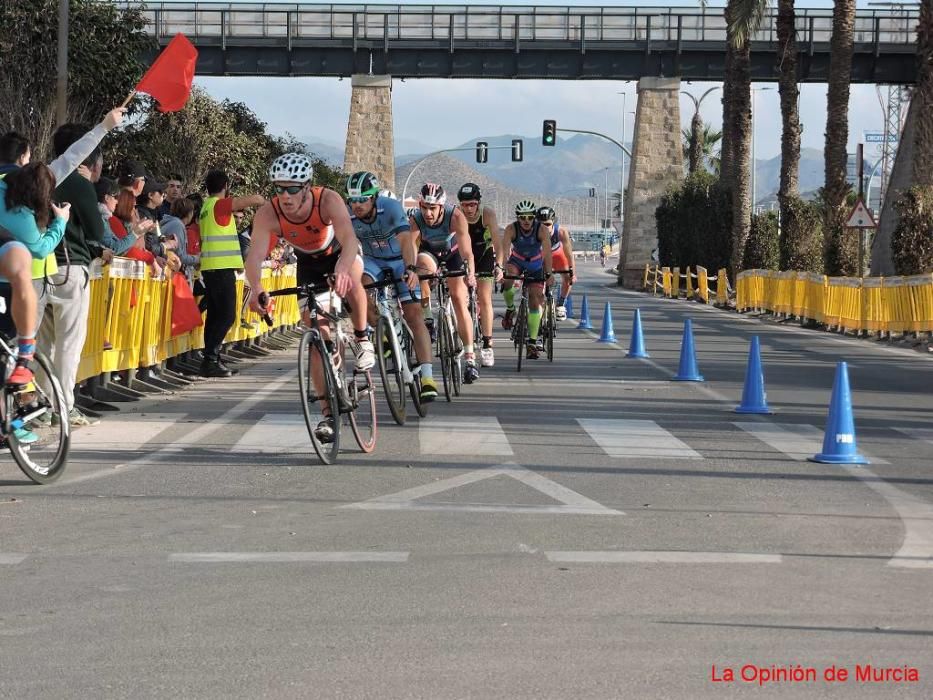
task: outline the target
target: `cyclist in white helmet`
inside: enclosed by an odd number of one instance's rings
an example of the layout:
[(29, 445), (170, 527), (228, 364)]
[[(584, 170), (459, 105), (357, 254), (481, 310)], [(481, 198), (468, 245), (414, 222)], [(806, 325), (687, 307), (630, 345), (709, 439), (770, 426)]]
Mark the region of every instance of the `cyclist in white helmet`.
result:
[[(298, 260), (297, 267), (297, 284), (322, 284), (333, 274), (335, 293), (348, 302), (356, 343), (356, 366), (362, 370), (371, 369), (375, 363), (374, 347), (367, 334), (367, 296), (361, 284), (363, 262), (347, 209), (342, 197), (334, 190), (319, 186), (310, 186), (313, 173), (311, 160), (303, 154), (287, 153), (275, 159), (268, 171), (276, 195), (257, 212), (253, 225), (251, 249), (245, 264), (246, 275), (251, 288), (250, 306), (254, 311), (261, 312), (259, 297), (262, 292), (261, 266), (268, 253), (278, 240), (283, 240), (293, 248)], [(316, 428), (317, 437), (323, 442), (333, 439), (333, 416), (327, 416)], [(315, 364), (312, 368), (312, 376), (317, 392), (322, 395), (326, 394), (321, 366)], [(305, 300), (301, 305), (303, 323), (310, 322)], [(320, 329), (328, 341), (328, 328), (323, 324)]]

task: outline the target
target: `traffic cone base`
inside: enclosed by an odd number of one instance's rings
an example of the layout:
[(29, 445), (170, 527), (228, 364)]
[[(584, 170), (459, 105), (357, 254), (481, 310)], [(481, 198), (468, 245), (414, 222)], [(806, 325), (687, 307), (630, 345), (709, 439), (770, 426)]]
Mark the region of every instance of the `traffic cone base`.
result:
[(577, 328), (583, 330), (592, 330), (592, 327), (590, 319), (587, 294), (584, 292), (581, 304), (580, 320)]
[(821, 453), (809, 458), (812, 462), (836, 464), (868, 464), (869, 460), (865, 456), (858, 453), (846, 362), (838, 362), (836, 370), (828, 416)]
[(735, 413), (746, 414), (774, 414), (767, 404), (763, 373), (760, 354), (760, 344), (758, 336), (753, 336), (750, 346), (745, 381), (741, 404), (735, 409)]
[(640, 309), (636, 308), (634, 315), (631, 341), (630, 342), (630, 347), (626, 355), (629, 358), (649, 358), (650, 356), (646, 351), (644, 341), (640, 313)]
[(616, 338), (614, 334), (613, 324), (611, 314), (610, 302), (606, 301), (604, 309), (604, 313), (600, 336), (597, 341), (601, 343), (612, 343), (616, 342)]
[(695, 353), (692, 326), (692, 320), (686, 319), (684, 323), (684, 327), (678, 372), (672, 380), (679, 381), (701, 382), (705, 379), (699, 372)]

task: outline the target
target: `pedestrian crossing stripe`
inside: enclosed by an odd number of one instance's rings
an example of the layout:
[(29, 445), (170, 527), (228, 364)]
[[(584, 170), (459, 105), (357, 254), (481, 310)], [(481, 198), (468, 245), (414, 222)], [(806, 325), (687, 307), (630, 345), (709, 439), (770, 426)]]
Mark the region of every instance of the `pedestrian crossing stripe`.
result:
[[(131, 413), (123, 415), (116, 414), (95, 425), (86, 427), (71, 433), (71, 448), (76, 451), (84, 449), (107, 452), (111, 451), (128, 452), (137, 451), (164, 431), (174, 428), (187, 417), (187, 413)], [(177, 430), (170, 430), (167, 442), (174, 441), (179, 435)]]
[(8, 553), (4, 553), (0, 552), (0, 565), (15, 565), (20, 563), (27, 558), (28, 554)]
[[(580, 515), (624, 515), (623, 512), (609, 508), (520, 465), (513, 462), (472, 471), (464, 474), (360, 502), (339, 506), (343, 509), (407, 511), (442, 511)], [(560, 504), (554, 505), (484, 504), (461, 504), (446, 502), (420, 500), (470, 484), (500, 476), (510, 477), (538, 491)]]
[(237, 441), (231, 449), (232, 453), (266, 454), (287, 453), (308, 450), (311, 446), (303, 415), (297, 411), (289, 413), (268, 413), (250, 427)]
[(508, 439), (497, 418), (490, 416), (453, 419), (433, 419), (419, 422), (419, 441), (421, 454), (461, 456), (466, 452), (472, 456), (510, 456), (514, 454)]
[[(804, 461), (821, 452), (823, 443), (823, 431), (811, 425), (746, 422), (734, 422), (734, 425), (796, 461)], [(871, 456), (871, 461), (876, 464), (889, 464), (886, 460)]]
[(662, 428), (655, 421), (631, 419), (577, 419), (578, 423), (603, 450), (609, 457), (624, 458), (645, 458), (702, 459), (703, 457), (668, 431)]

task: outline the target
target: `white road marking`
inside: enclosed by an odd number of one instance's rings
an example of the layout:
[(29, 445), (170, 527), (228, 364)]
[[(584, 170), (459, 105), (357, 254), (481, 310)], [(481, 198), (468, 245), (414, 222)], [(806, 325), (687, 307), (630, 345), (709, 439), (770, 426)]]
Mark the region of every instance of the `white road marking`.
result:
[[(811, 425), (795, 424), (779, 424), (759, 422), (734, 422), (733, 424), (796, 461), (805, 461), (822, 451), (823, 439), (823, 431)], [(889, 464), (886, 460), (874, 457), (869, 457), (873, 464)]]
[(899, 427), (894, 429), (914, 439), (924, 441), (933, 445), (933, 429), (929, 428), (901, 428)]
[[(490, 467), (383, 496), (339, 507), (347, 509), (376, 510), (436, 511), (481, 512), (494, 512), (536, 514), (615, 515), (621, 515), (625, 513), (607, 507), (528, 469), (513, 463)], [(417, 503), (416, 500), (497, 476), (509, 476), (560, 502), (562, 505), (474, 504), (460, 504), (444, 502)]]
[(578, 423), (603, 450), (608, 456), (616, 458), (660, 458), (703, 459), (701, 455), (653, 421), (633, 419), (577, 419)]
[(493, 416), (481, 416), (477, 417), (437, 420), (433, 418), (419, 423), (419, 437), (421, 454), (435, 455), (510, 456), (514, 454), (509, 442), (497, 418)]
[(552, 551), (544, 553), (549, 561), (563, 563), (684, 563), (709, 564), (782, 563), (782, 555), (718, 552), (656, 551)]
[(410, 552), (379, 552), (348, 551), (344, 552), (220, 552), (176, 553), (169, 556), (170, 561), (182, 563), (236, 563), (251, 562), (274, 563), (299, 563), (303, 562), (320, 563), (403, 563), (408, 561)]
[[(282, 387), (293, 385), (298, 369), (293, 369), (284, 373), (277, 379), (267, 384), (260, 390), (233, 406), (217, 418), (203, 423), (179, 436), (170, 444), (134, 459), (114, 466), (75, 476), (71, 479), (66, 475), (63, 480), (43, 489), (55, 489), (82, 482), (123, 473), (140, 467), (157, 463), (162, 457), (175, 454), (185, 445), (201, 445), (207, 436), (251, 411), (255, 406), (266, 400), (269, 395), (273, 395)], [(108, 421), (107, 426), (113, 427)]]
[(124, 415), (114, 414), (96, 425), (86, 427), (72, 433), (71, 450), (115, 451), (135, 451), (154, 438), (160, 433), (186, 417), (188, 413), (141, 413)]
[(15, 565), (20, 563), (28, 557), (28, 554), (8, 553), (0, 553), (0, 565)]
[(234, 453), (242, 453), (259, 454), (292, 453), (296, 450), (308, 450), (310, 442), (303, 415), (297, 411), (290, 413), (267, 413), (247, 430), (237, 441), (230, 451)]

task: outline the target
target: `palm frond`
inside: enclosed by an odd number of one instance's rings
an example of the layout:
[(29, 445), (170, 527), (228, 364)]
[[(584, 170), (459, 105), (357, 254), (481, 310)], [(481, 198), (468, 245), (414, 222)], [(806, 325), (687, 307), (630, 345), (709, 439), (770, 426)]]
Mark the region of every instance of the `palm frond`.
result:
[(732, 10), (730, 14), (731, 20), (729, 28), (735, 48), (743, 48), (748, 41), (750, 36), (757, 32), (761, 25), (766, 11), (770, 5), (770, 0), (731, 0)]

